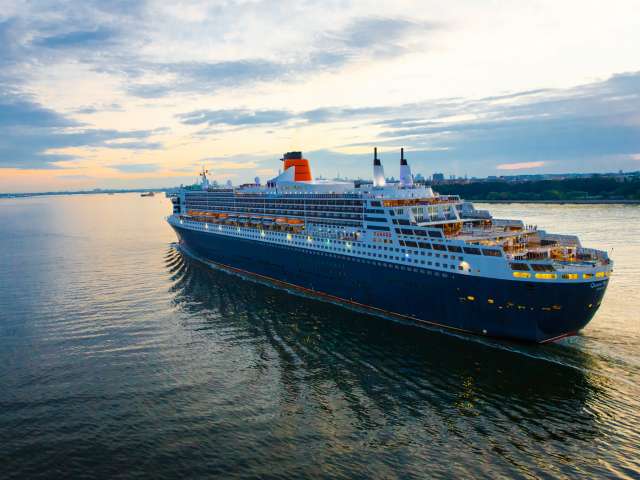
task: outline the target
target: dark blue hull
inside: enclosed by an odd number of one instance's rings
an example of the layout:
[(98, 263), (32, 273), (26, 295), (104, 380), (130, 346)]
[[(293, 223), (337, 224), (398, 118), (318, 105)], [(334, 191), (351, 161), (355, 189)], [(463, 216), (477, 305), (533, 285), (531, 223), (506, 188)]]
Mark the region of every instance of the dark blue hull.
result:
[(365, 263), (355, 261), (352, 257), (323, 252), (310, 253), (297, 248), (195, 231), (174, 226), (182, 244), (196, 255), (207, 260), (251, 275), (255, 275), (318, 295), (368, 308), (380, 314), (402, 317), (420, 323), (426, 323), (482, 335), (533, 342), (544, 342), (575, 334), (589, 322), (600, 304), (609, 279), (588, 283), (566, 284), (496, 280), (446, 272), (401, 270), (371, 262)]

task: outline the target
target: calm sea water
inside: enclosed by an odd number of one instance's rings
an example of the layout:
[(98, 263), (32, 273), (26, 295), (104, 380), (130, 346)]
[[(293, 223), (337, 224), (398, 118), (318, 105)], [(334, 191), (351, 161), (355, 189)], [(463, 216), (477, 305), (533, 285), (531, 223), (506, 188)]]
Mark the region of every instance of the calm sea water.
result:
[(617, 266), (602, 307), (583, 334), (562, 344), (532, 347), (413, 328), (293, 295), (207, 268), (183, 256), (170, 246), (176, 238), (163, 219), (171, 208), (164, 197), (142, 198), (136, 195), (99, 195), (0, 200), (0, 478), (156, 477), (291, 478), (313, 477), (362, 478), (476, 477), (481, 478), (640, 477), (640, 260), (640, 207), (628, 206), (491, 205), (498, 216), (522, 219), (541, 228), (580, 235), (586, 245), (610, 250)]

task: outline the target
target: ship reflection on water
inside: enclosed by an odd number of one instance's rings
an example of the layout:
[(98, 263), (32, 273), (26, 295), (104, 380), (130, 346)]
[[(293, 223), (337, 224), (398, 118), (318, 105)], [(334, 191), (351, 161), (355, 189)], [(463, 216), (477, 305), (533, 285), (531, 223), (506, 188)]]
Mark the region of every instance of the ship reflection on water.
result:
[[(252, 387), (252, 394), (242, 399), (267, 412), (269, 430), (279, 442), (309, 441), (322, 451), (322, 470), (345, 457), (370, 464), (372, 468), (391, 468), (417, 474), (418, 464), (426, 458), (433, 460), (432, 473), (478, 474), (478, 464), (509, 474), (535, 474), (579, 467), (588, 473), (597, 440), (606, 434), (599, 418), (603, 396), (602, 379), (592, 372), (596, 359), (579, 350), (555, 346), (531, 347), (464, 337), (407, 326), (302, 297), (210, 268), (172, 249), (167, 253), (166, 262), (173, 281), (173, 304), (190, 319), (183, 326), (209, 345), (213, 355), (241, 355), (251, 366), (225, 362), (230, 383), (246, 380)], [(447, 458), (446, 466), (437, 460)]]

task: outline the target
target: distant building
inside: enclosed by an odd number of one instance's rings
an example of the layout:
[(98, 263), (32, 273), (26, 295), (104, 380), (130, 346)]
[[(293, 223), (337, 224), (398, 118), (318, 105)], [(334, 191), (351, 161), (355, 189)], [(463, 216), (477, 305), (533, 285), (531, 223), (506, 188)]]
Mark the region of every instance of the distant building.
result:
[(445, 180), (445, 177), (443, 173), (434, 173), (432, 177), (433, 183), (442, 182)]

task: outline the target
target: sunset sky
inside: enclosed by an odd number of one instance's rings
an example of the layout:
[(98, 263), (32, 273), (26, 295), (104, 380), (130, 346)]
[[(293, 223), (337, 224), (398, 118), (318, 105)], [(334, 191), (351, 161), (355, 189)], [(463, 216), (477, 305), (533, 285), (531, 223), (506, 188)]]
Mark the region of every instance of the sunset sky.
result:
[(640, 170), (640, 6), (637, 0), (591, 1), (450, 1), (238, 0), (207, 2), (78, 1), (74, 2), (0, 0), (0, 192), (132, 187), (160, 187), (192, 182), (204, 164), (218, 181), (246, 182), (257, 175), (266, 179), (278, 173), (280, 155), (287, 150), (303, 150), (316, 175), (369, 177), (371, 148), (378, 146), (387, 174), (397, 176), (399, 148), (404, 145), (414, 172), (479, 176), (522, 173)]

